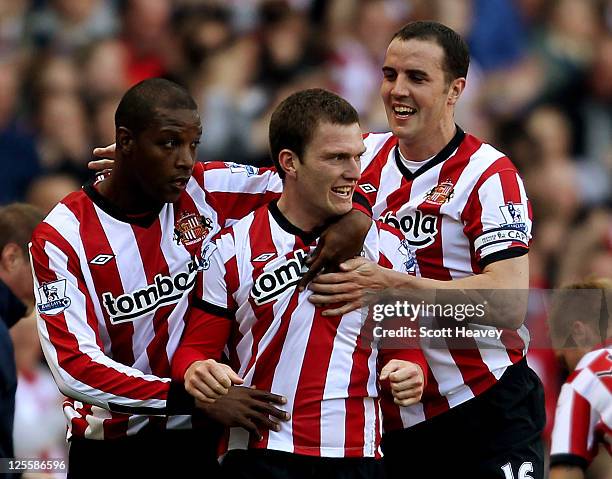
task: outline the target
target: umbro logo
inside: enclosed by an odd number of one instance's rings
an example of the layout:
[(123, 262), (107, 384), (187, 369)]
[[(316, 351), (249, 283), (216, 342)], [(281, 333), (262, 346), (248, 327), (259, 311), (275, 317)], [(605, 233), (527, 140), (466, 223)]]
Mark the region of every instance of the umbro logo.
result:
[(368, 194), (371, 193), (376, 192), (377, 190), (377, 188), (373, 185), (369, 183), (365, 183), (359, 185), (362, 190), (363, 191)]
[(275, 256), (276, 256), (276, 253), (263, 253), (256, 257), (257, 258), (252, 259), (252, 262), (266, 262)]
[(89, 263), (93, 265), (104, 265), (111, 261), (115, 256), (114, 255), (106, 254), (99, 254), (90, 261)]

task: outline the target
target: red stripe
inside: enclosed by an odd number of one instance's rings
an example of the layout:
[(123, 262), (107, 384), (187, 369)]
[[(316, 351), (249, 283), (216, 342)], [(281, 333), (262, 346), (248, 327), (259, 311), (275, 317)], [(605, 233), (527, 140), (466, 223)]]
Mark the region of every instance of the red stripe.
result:
[(589, 426), (589, 422), (591, 415), (591, 407), (588, 401), (579, 394), (573, 391), (572, 398), (572, 405), (571, 418), (570, 449), (569, 453), (591, 459), (594, 453), (588, 449)]
[(346, 414), (344, 427), (345, 433), (344, 457), (363, 457), (364, 453), (365, 437), (364, 438), (365, 428), (365, 410), (364, 399), (362, 395), (354, 395), (349, 392), (348, 398), (345, 399), (345, 410)]
[[(133, 225), (132, 227), (140, 255), (148, 286), (154, 283), (154, 279), (156, 275), (170, 276), (169, 268), (161, 248), (162, 238), (161, 226), (158, 218), (148, 229)], [(153, 338), (146, 348), (150, 368), (154, 375), (162, 377), (170, 377), (170, 363), (165, 349), (169, 341), (168, 326), (168, 317), (176, 305), (172, 304), (160, 307), (155, 313), (152, 320), (155, 334)]]
[[(115, 258), (104, 265), (90, 265), (90, 271), (97, 297), (100, 302), (105, 324), (111, 343), (111, 352), (113, 359), (123, 364), (132, 365), (134, 361), (132, 346), (133, 326), (132, 322), (127, 322), (116, 324), (111, 323), (107, 312), (103, 305), (102, 297), (104, 293), (110, 293), (116, 298), (125, 293)], [(108, 240), (106, 232), (103, 228), (93, 203), (89, 201), (83, 201), (78, 209), (75, 205), (66, 205), (81, 222), (80, 227), (80, 236), (83, 244), (86, 260), (90, 261), (99, 254), (122, 254), (118, 251), (113, 251)]]
[(450, 409), (450, 406), (446, 397), (440, 394), (439, 386), (431, 369), (428, 370), (427, 383), (423, 394), (422, 401), (425, 418), (429, 419), (438, 415)]
[(227, 220), (236, 219), (241, 219), (260, 207), (279, 197), (279, 193), (269, 191), (260, 193), (221, 192), (217, 191), (213, 192), (206, 190), (207, 199), (217, 212), (219, 216), (219, 222), (223, 227)]
[(481, 221), (482, 215), (482, 205), (478, 194), (478, 190), (474, 188), (469, 197), (461, 214), (461, 220), (465, 225), (463, 229), (465, 236), (469, 239), (471, 266), (473, 273), (480, 274), (482, 270), (478, 262), (481, 256), (474, 250), (474, 241), (483, 231), (483, 226)]

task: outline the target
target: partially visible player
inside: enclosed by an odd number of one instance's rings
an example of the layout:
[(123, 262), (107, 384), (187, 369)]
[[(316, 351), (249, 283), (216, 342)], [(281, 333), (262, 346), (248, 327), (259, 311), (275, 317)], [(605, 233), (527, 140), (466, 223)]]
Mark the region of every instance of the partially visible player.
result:
[[(281, 478), (290, 477), (377, 478), (381, 472), (378, 460), (380, 431), (377, 377), (377, 350), (367, 338), (371, 323), (362, 319), (359, 311), (329, 318), (307, 300), (311, 291), (299, 291), (297, 285), (303, 273), (306, 257), (316, 246), (320, 234), (330, 220), (351, 210), (353, 193), (360, 175), (360, 157), (365, 149), (356, 111), (345, 100), (325, 90), (313, 89), (295, 93), (283, 101), (273, 113), (270, 125), (270, 149), (279, 173), (284, 179), (283, 192), (279, 200), (259, 209), (220, 234), (210, 258), (210, 267), (203, 275), (203, 287), (190, 315), (184, 336), (174, 358), (173, 375), (184, 378), (187, 389), (201, 399), (219, 397), (230, 384), (231, 376), (220, 371), (217, 361), (232, 329), (233, 335), (229, 347), (231, 362), (246, 384), (276, 391), (288, 398), (286, 408), (292, 418), (258, 438), (239, 428), (232, 428), (229, 433), (227, 454), (223, 462), (224, 475), (233, 478)], [(419, 400), (423, 385), (424, 359), (419, 349), (382, 352), (378, 357), (381, 367), (381, 380), (390, 380), (392, 394), (398, 404), (410, 405)], [(400, 234), (372, 221), (364, 245), (364, 255), (382, 266), (405, 270), (407, 259)]]
[(116, 111), (117, 156), (114, 174), (65, 197), (34, 232), (31, 249), (39, 329), (43, 351), (60, 390), (68, 397), (64, 404), (70, 442), (69, 477), (127, 475), (150, 476), (168, 472), (185, 477), (197, 469), (203, 477), (216, 477), (218, 465), (216, 458), (219, 425), (209, 418), (253, 429), (272, 426), (267, 414), (283, 418), (285, 413), (269, 405), (283, 403), (281, 396), (246, 388), (233, 388), (223, 399), (212, 405), (199, 403), (185, 391), (183, 383), (170, 380), (170, 364), (183, 330), (197, 272), (207, 268), (208, 242), (218, 230), (279, 194), (280, 182), (275, 173), (231, 164), (196, 162), (196, 151), (202, 129), (196, 105), (185, 89), (167, 80), (149, 79), (135, 85), (123, 97)]
[(612, 282), (608, 279), (599, 279), (572, 284), (563, 289), (553, 306), (550, 321), (551, 333), (558, 355), (563, 359), (571, 374), (562, 388), (558, 400), (552, 437), (550, 465), (550, 479), (583, 479), (587, 468), (602, 445), (612, 456), (612, 321), (610, 317), (612, 293)]

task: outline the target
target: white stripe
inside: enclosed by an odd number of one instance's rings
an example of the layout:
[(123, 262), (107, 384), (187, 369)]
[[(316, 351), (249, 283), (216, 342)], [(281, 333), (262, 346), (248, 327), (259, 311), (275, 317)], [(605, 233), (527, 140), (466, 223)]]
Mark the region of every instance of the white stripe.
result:
[(376, 436), (377, 430), (380, 426), (376, 420), (376, 408), (378, 407), (378, 403), (375, 399), (366, 397), (367, 398), (363, 398), (365, 417), (364, 432), (363, 430), (364, 436), (363, 457), (374, 457), (377, 451)]
[(399, 410), (403, 426), (407, 428), (426, 420), (426, 416), (424, 411), (423, 404), (421, 402), (405, 407), (399, 406)]
[(573, 403), (573, 398), (574, 392), (569, 384), (564, 384), (561, 389), (556, 408), (554, 427), (552, 433), (551, 454), (562, 454), (571, 452), (571, 427)]
[(321, 437), (320, 453), (321, 457), (344, 457), (346, 413), (346, 404), (344, 399), (333, 399), (331, 400), (325, 400), (321, 401), (320, 439)]

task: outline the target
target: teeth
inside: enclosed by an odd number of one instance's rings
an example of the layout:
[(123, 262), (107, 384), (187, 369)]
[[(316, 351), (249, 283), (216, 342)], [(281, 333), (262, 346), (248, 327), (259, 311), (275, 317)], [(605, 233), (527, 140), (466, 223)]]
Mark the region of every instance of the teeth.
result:
[(393, 108), (394, 112), (395, 112), (399, 114), (411, 114), (416, 113), (416, 110), (413, 108), (405, 106), (396, 106)]
[(332, 188), (332, 192), (333, 191), (338, 194), (344, 196), (348, 196), (350, 193), (352, 189), (352, 187), (348, 186), (344, 187), (338, 187)]

